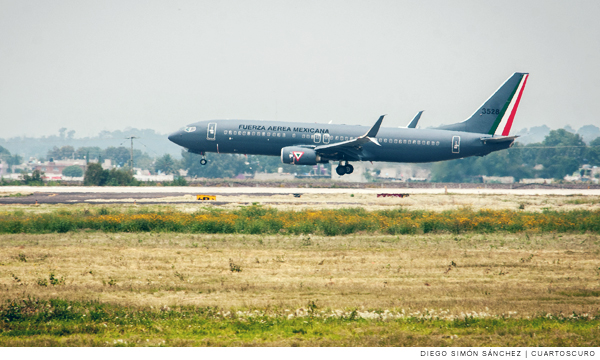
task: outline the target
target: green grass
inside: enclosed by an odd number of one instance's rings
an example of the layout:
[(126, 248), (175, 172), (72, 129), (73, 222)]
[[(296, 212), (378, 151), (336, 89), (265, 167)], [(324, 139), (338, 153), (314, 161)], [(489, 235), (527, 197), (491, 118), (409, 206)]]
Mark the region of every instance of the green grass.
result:
[(331, 210), (282, 211), (257, 205), (253, 205), (230, 211), (218, 209), (203, 210), (192, 214), (172, 211), (166, 212), (150, 212), (146, 209), (123, 212), (101, 208), (95, 211), (83, 210), (63, 210), (40, 214), (26, 214), (20, 211), (0, 213), (0, 233), (63, 233), (71, 231), (90, 230), (112, 232), (160, 232), (246, 234), (275, 234), (279, 233), (306, 234), (312, 233), (333, 236), (367, 232), (378, 232), (384, 234), (411, 234), (449, 232), (458, 234), (466, 232), (487, 233), (502, 231), (513, 233), (525, 231), (550, 232), (587, 232), (600, 233), (600, 210), (591, 211), (587, 210), (529, 212), (505, 210), (480, 210), (462, 209), (439, 212), (418, 210), (408, 211), (400, 208), (389, 210), (369, 211), (359, 208), (346, 208)]
[(569, 316), (540, 316), (530, 319), (498, 317), (494, 318), (477, 318), (470, 316), (450, 320), (436, 317), (406, 317), (399, 319), (363, 319), (355, 308), (334, 315), (330, 310), (323, 310), (310, 303), (303, 311), (303, 315), (291, 317), (286, 310), (277, 308), (249, 309), (238, 312), (234, 309), (225, 310), (214, 307), (191, 307), (148, 309), (110, 305), (97, 302), (82, 302), (53, 299), (49, 301), (26, 299), (7, 302), (0, 309), (0, 346), (246, 346), (250, 345), (259, 346), (600, 346), (600, 320), (588, 316), (573, 314)]

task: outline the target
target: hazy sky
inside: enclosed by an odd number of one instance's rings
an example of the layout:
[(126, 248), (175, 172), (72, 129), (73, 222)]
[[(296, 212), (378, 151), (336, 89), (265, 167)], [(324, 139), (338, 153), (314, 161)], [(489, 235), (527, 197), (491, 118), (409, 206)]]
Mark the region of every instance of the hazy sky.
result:
[(61, 127), (76, 130), (76, 137), (94, 135), (103, 130), (121, 130), (128, 127), (149, 128), (165, 134), (197, 120), (232, 118), (355, 124), (372, 124), (380, 114), (388, 114), (383, 126), (405, 126), (418, 110), (425, 110), (420, 125), (424, 127), (463, 121), (515, 71), (531, 72), (513, 128), (547, 125), (555, 129), (569, 124), (576, 129), (585, 124), (600, 125), (600, 1), (395, 1), (222, 1), (105, 1), (48, 1), (0, 0), (0, 138), (24, 135), (55, 135)]

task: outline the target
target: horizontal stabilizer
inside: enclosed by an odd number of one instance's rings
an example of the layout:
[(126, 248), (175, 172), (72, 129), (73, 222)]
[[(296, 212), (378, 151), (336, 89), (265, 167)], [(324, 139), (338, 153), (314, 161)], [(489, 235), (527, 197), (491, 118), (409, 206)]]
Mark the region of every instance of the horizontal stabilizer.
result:
[(513, 140), (520, 136), (519, 135), (515, 135), (511, 136), (505, 136), (487, 137), (483, 137), (479, 139), (485, 143), (498, 143), (510, 141), (515, 141)]

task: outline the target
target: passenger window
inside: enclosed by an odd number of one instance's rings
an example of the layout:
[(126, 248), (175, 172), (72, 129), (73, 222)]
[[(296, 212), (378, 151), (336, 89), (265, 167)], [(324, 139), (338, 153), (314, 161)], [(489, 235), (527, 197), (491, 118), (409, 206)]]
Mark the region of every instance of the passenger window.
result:
[(286, 133), (282, 133), (282, 137), (286, 137)]
[(242, 135), (246, 135), (246, 131), (244, 131), (243, 130)]
[(232, 131), (230, 129), (228, 132), (229, 135), (232, 135)]
[(256, 132), (252, 132), (252, 136), (255, 136), (256, 134)]
[(226, 129), (224, 132), (224, 135), (227, 135), (228, 131)]
[(439, 146), (439, 141), (436, 141), (436, 146)]
[(348, 140), (350, 139), (347, 137), (345, 137), (346, 142)]
[(295, 138), (296, 136), (295, 132), (294, 134), (293, 132), (292, 137)]
[(233, 135), (237, 135), (237, 131), (233, 131)]
[(384, 139), (384, 143), (387, 143), (388, 139)]
[(277, 133), (277, 137), (280, 137), (281, 135), (281, 133)]
[(425, 144), (430, 145), (430, 141), (426, 141), (428, 142)]
[(398, 143), (398, 139), (394, 139), (394, 144), (397, 144)]

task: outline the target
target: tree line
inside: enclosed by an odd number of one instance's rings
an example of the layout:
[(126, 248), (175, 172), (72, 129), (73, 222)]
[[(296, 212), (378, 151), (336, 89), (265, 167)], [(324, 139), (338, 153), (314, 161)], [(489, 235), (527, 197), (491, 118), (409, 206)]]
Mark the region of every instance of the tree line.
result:
[[(438, 182), (473, 182), (481, 175), (490, 176), (513, 176), (517, 180), (536, 177), (560, 179), (575, 172), (584, 164), (600, 167), (600, 136), (587, 145), (579, 134), (575, 134), (562, 129), (550, 131), (543, 141), (524, 145), (517, 142), (514, 146), (506, 150), (495, 152), (483, 157), (470, 157), (456, 160), (433, 163), (431, 181)], [(169, 154), (153, 158), (146, 153), (134, 148), (134, 166), (157, 173), (178, 175), (180, 169), (186, 170), (189, 177), (216, 178), (230, 178), (244, 173), (267, 172), (271, 173), (282, 167), (284, 172), (301, 174), (310, 172), (313, 166), (298, 166), (282, 164), (279, 157), (269, 156), (226, 154), (207, 154), (208, 165), (200, 165), (201, 156), (182, 150), (182, 159), (176, 159)], [(130, 157), (130, 150), (125, 147), (110, 147), (103, 149), (96, 147), (81, 147), (76, 149), (71, 146), (55, 147), (47, 153), (48, 159), (93, 159), (97, 160), (110, 159), (114, 165), (127, 168)], [(93, 178), (95, 183), (124, 183), (131, 182), (121, 175), (103, 173)], [(0, 146), (0, 161), (11, 166), (21, 164), (22, 158), (18, 155), (11, 155), (9, 151)]]
[(546, 178), (563, 179), (566, 175), (570, 175), (577, 171), (582, 165), (600, 166), (600, 136), (587, 145), (579, 134), (574, 134), (563, 129), (551, 130), (542, 142), (523, 145), (517, 142), (514, 146), (506, 150), (495, 152), (483, 157), (471, 157), (449, 161), (434, 163), (432, 167), (431, 182), (474, 182), (475, 178), (482, 175), (489, 176), (513, 176), (517, 181), (524, 178)]

